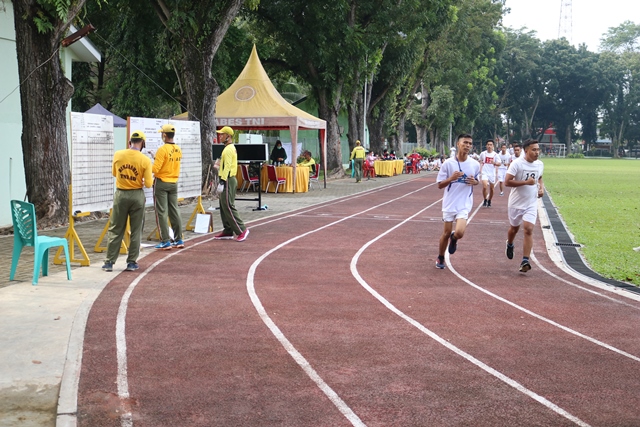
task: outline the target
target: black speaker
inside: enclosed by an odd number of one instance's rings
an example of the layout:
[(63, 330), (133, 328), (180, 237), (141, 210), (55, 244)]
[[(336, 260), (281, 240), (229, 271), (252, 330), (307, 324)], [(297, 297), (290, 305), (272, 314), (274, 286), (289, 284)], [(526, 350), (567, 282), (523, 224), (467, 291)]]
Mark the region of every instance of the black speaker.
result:
[[(269, 160), (268, 149), (268, 144), (234, 144), (236, 148), (238, 158), (238, 162), (265, 162)], [(216, 144), (212, 144), (212, 156), (214, 160), (219, 159), (224, 148), (224, 144)]]

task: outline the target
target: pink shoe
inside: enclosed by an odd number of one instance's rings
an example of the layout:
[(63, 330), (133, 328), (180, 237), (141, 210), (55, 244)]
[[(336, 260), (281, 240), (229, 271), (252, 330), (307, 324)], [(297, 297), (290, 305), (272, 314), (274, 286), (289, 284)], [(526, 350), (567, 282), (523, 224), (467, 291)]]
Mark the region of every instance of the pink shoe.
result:
[(234, 238), (233, 234), (227, 234), (223, 231), (214, 236), (214, 240), (229, 240), (234, 239)]
[(241, 234), (236, 237), (236, 241), (241, 242), (245, 240), (249, 234), (249, 230), (247, 227)]

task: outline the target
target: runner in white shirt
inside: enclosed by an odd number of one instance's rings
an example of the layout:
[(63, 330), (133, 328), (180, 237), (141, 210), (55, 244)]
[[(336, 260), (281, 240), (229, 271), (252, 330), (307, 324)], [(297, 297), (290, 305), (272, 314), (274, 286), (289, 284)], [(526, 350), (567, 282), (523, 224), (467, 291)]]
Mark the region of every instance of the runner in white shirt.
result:
[(493, 150), (494, 146), (493, 140), (489, 139), (486, 143), (486, 150), (480, 154), (480, 170), (483, 189), (483, 199), (484, 197), (483, 207), (491, 207), (491, 202), (494, 192), (494, 187), (496, 180), (496, 171), (495, 166), (500, 164), (498, 154)]
[(513, 145), (513, 155), (512, 153), (510, 164), (521, 156), (521, 146), (519, 143), (515, 142)]
[(506, 173), (509, 166), (511, 162), (511, 154), (508, 153), (507, 148), (505, 143), (501, 143), (501, 151), (498, 155), (500, 159), (500, 164), (497, 170), (497, 179), (500, 189), (500, 196), (503, 196), (504, 192), (503, 181), (504, 183)]
[[(479, 163), (467, 156), (473, 145), (472, 136), (466, 134), (458, 135), (457, 144), (457, 155), (443, 163), (436, 180), (439, 189), (445, 189), (442, 204), (444, 229), (439, 241), (439, 252), (436, 267), (442, 269), (446, 268), (444, 257), (447, 247), (450, 254), (456, 253), (457, 241), (463, 237), (466, 227), (468, 215), (473, 206), (473, 186), (478, 184), (479, 170)], [(453, 221), (457, 223), (453, 232)]]
[(512, 188), (509, 196), (508, 207), (510, 227), (508, 231), (506, 246), (506, 257), (513, 260), (514, 250), (513, 242), (522, 224), (524, 229), (523, 256), (519, 271), (526, 272), (531, 269), (529, 259), (533, 244), (533, 231), (537, 216), (537, 199), (544, 195), (544, 186), (542, 178), (544, 166), (538, 159), (540, 151), (537, 140), (528, 140), (523, 144), (524, 154), (510, 165), (506, 176), (505, 185)]

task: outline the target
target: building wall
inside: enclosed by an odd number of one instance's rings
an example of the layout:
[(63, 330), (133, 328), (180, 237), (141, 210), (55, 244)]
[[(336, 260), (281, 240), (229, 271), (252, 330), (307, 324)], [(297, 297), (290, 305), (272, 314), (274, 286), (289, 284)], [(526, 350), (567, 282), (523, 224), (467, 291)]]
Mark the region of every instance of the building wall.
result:
[(13, 18), (13, 8), (11, 2), (0, 2), (0, 58), (4, 58), (0, 62), (0, 110), (0, 127), (2, 131), (2, 137), (0, 141), (0, 182), (4, 183), (0, 187), (0, 226), (10, 225), (12, 221), (9, 201), (13, 199), (24, 200), (26, 193), (26, 189), (21, 141), (22, 127), (21, 110), (17, 59), (15, 41), (15, 34)]

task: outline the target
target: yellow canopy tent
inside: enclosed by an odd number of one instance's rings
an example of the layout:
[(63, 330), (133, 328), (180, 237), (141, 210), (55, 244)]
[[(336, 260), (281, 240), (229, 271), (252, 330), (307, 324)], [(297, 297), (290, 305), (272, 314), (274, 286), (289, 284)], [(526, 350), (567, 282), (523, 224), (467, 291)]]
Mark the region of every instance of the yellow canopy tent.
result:
[[(293, 160), (298, 157), (297, 141), (299, 130), (318, 130), (322, 149), (320, 155), (322, 167), (325, 173), (325, 188), (326, 184), (326, 122), (288, 103), (275, 88), (270, 80), (261, 63), (254, 45), (250, 56), (243, 70), (235, 81), (226, 91), (219, 95), (216, 106), (216, 127), (230, 126), (235, 130), (289, 130), (291, 135)], [(189, 117), (187, 112), (172, 118), (185, 120)], [(292, 162), (295, 177), (296, 161)]]

